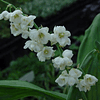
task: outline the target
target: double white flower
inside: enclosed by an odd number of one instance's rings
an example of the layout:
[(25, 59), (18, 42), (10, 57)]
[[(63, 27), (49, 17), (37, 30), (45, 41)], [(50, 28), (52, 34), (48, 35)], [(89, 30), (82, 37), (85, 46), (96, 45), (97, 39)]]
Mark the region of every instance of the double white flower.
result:
[(65, 69), (60, 76), (54, 81), (60, 85), (58, 86), (63, 86), (69, 84), (67, 85), (72, 86), (77, 83), (78, 79), (82, 74), (82, 72), (80, 70), (72, 68), (69, 72), (69, 75)]
[[(54, 30), (54, 34), (52, 34), (51, 43), (54, 44), (58, 42), (59, 43), (61, 47), (63, 47), (67, 45), (70, 45), (71, 43), (70, 39), (68, 37), (72, 36), (71, 35), (69, 31), (66, 31), (66, 28), (63, 26), (55, 26), (53, 32)], [(55, 40), (54, 41), (54, 39), (55, 39)]]
[(77, 84), (76, 87), (79, 88), (80, 91), (85, 91), (86, 92), (90, 90), (91, 88), (91, 86), (95, 85), (95, 84), (98, 80), (96, 77), (89, 74), (86, 74), (84, 77), (84, 79), (80, 79)]
[(30, 36), (29, 34), (30, 39), (31, 39), (39, 43), (43, 44), (47, 44), (48, 42), (51, 38), (51, 35), (47, 32), (49, 31), (48, 27), (44, 27), (38, 30), (36, 29), (34, 29), (30, 31)]
[(56, 58), (52, 60), (54, 68), (55, 67), (56, 68), (60, 68), (60, 70), (64, 70), (66, 66), (70, 66), (74, 63), (73, 62), (71, 59), (73, 55), (72, 51), (67, 49), (62, 53), (62, 56), (64, 57), (56, 57)]
[(30, 50), (36, 52), (40, 52), (43, 48), (44, 47), (43, 44), (38, 43), (32, 40), (27, 40), (29, 41), (26, 41), (24, 48), (25, 49), (29, 48)]
[(42, 62), (46, 60), (47, 59), (49, 59), (54, 56), (55, 49), (54, 51), (53, 48), (54, 47), (45, 47), (42, 49), (43, 50), (37, 53), (37, 56), (40, 62), (41, 60)]

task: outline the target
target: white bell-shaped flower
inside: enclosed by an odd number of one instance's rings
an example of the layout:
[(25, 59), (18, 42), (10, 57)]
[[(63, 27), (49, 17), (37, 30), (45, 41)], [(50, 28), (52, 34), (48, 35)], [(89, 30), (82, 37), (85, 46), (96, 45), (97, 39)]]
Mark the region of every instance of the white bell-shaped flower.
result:
[(21, 34), (22, 31), (18, 28), (16, 26), (14, 23), (10, 23), (11, 27), (10, 25), (11, 33), (12, 34), (15, 36), (19, 36), (17, 35)]
[(55, 49), (54, 51), (53, 48), (54, 47), (45, 47), (42, 49), (43, 50), (37, 53), (37, 58), (38, 56), (39, 61), (43, 62), (44, 61), (47, 59), (49, 59), (54, 56)]
[(25, 49), (29, 48), (30, 50), (35, 52), (39, 52), (43, 49), (43, 45), (32, 40), (27, 40), (29, 41), (26, 41), (24, 48)]
[(10, 14), (10, 21), (16, 23), (20, 23), (21, 21), (21, 17), (23, 16), (22, 13), (24, 13), (20, 10), (16, 10)]
[(34, 20), (36, 17), (37, 16), (29, 15), (31, 16), (26, 17), (28, 16), (22, 16), (21, 19), (21, 28), (24, 29), (27, 27), (28, 28), (32, 28), (34, 24)]
[(43, 44), (47, 44), (49, 42), (47, 41), (51, 39), (51, 36), (48, 32), (49, 28), (48, 30), (48, 27), (44, 27), (38, 30), (35, 29), (31, 30), (30, 34), (30, 38)]
[(53, 34), (49, 34), (51, 35), (51, 39), (50, 42), (51, 40), (51, 45), (53, 45), (57, 43), (56, 37), (55, 34), (51, 33)]
[(64, 59), (65, 58), (57, 57), (56, 58), (52, 60), (54, 68), (55, 67), (56, 68), (60, 68), (60, 70), (64, 70), (66, 65), (66, 63)]
[(72, 50), (69, 50), (67, 49), (63, 51), (62, 55), (63, 57), (67, 57), (71, 59), (73, 55)]
[(69, 76), (67, 80), (66, 80), (68, 85), (71, 86), (72, 86), (78, 81), (73, 77)]
[(90, 85), (95, 85), (95, 84), (98, 80), (96, 77), (89, 74), (86, 74), (84, 77), (85, 84), (86, 83)]
[(69, 75), (75, 78), (77, 78), (81, 77), (82, 73), (80, 70), (73, 68), (69, 71)]
[(86, 92), (90, 90), (91, 88), (91, 87), (88, 83), (87, 85), (84, 79), (80, 79), (77, 84), (76, 87), (79, 88), (80, 91), (82, 91)]
[(66, 70), (64, 70), (60, 76), (54, 81), (57, 83), (58, 83), (58, 85), (62, 87), (63, 86), (67, 84), (68, 76), (68, 74)]
[(67, 84), (66, 80), (68, 80), (68, 77), (60, 75), (55, 81), (57, 84), (58, 82), (58, 85), (62, 87), (63, 86)]
[(55, 26), (54, 29), (54, 33), (57, 41), (60, 45), (61, 46), (63, 47), (67, 45), (70, 45), (71, 43), (70, 39), (68, 37), (71, 35), (69, 31), (66, 31), (65, 27), (63, 26)]
[(66, 66), (70, 66), (74, 63), (73, 62), (70, 58), (66, 57), (63, 58), (66, 64)]
[(0, 20), (5, 19), (3, 20), (8, 20), (10, 18), (10, 14), (12, 14), (7, 11), (3, 11), (0, 15)]
[(21, 34), (22, 38), (27, 39), (30, 33), (30, 31), (26, 31), (22, 30), (22, 36)]
[(76, 79), (75, 78), (70, 76), (65, 69), (60, 76), (55, 80), (56, 84), (57, 82), (59, 86), (63, 86), (69, 84), (67, 85), (72, 86), (76, 83)]

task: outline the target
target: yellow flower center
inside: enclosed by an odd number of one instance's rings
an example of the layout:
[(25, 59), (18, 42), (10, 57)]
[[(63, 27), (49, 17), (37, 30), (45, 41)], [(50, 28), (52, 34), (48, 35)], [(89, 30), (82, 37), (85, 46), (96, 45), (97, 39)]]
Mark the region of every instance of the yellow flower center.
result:
[(16, 13), (14, 16), (15, 19), (19, 17), (18, 13), (17, 15)]
[(59, 37), (62, 38), (63, 38), (65, 33), (59, 33)]
[(39, 38), (43, 38), (44, 36), (44, 34), (43, 33), (39, 33), (38, 37), (39, 35)]
[(44, 50), (44, 54), (48, 54), (48, 50)]
[(91, 78), (87, 78), (87, 81), (92, 82)]

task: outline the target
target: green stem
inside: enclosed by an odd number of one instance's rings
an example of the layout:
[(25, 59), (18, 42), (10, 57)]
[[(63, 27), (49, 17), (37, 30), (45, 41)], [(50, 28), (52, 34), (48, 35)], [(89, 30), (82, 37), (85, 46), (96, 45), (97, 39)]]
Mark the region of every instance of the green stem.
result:
[(15, 9), (17, 9), (15, 6), (6, 1), (2, 0), (0, 0), (1, 1), (6, 4), (9, 5), (9, 4)]
[(85, 75), (85, 73), (80, 66), (79, 68), (76, 69), (80, 69), (78, 70), (82, 71), (83, 75)]
[(34, 26), (38, 31), (39, 28), (35, 22), (34, 21)]
[(62, 52), (59, 46), (59, 44), (56, 44), (56, 46), (58, 50), (61, 57), (62, 57)]
[(68, 86), (69, 85), (66, 85), (63, 91), (64, 95), (66, 93)]
[(88, 100), (84, 92), (81, 92), (81, 94), (83, 98), (83, 100)]
[(72, 85), (69, 89), (66, 100), (70, 100), (71, 95), (73, 90), (73, 86)]

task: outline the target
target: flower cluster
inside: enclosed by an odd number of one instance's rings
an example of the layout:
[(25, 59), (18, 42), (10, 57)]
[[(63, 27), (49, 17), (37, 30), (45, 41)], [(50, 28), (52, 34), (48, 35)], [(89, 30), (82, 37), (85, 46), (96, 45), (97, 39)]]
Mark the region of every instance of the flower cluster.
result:
[(88, 92), (91, 88), (91, 86), (95, 85), (95, 84), (98, 80), (96, 77), (89, 74), (87, 74), (83, 77), (85, 78), (83, 79), (78, 80), (78, 82), (76, 86), (78, 88), (79, 88), (80, 91), (85, 91), (85, 93), (88, 89)]
[[(68, 31), (66, 29), (64, 26), (55, 26), (51, 35), (49, 32), (49, 28), (47, 27), (41, 27), (34, 29), (32, 29), (35, 23), (34, 24), (34, 19), (37, 17), (33, 15), (28, 16), (24, 14), (23, 13), (21, 10), (16, 10), (13, 12), (3, 11), (0, 15), (0, 20), (5, 19), (3, 20), (8, 20), (10, 21), (10, 25), (11, 33), (12, 34), (15, 36), (17, 36), (21, 34), (22, 38), (26, 39), (28, 38), (31, 40), (26, 41), (24, 48), (24, 49), (28, 49), (27, 48), (37, 53), (37, 58), (38, 56), (39, 61), (43, 62), (48, 59), (51, 59), (51, 57), (54, 57), (55, 50), (53, 50), (53, 45), (59, 44), (59, 47), (64, 47), (71, 44), (71, 42), (69, 38), (71, 35), (72, 34)], [(98, 80), (96, 77), (88, 74), (87, 73), (84, 77), (84, 79), (80, 79), (81, 75), (82, 77), (82, 72), (80, 70), (73, 68), (70, 67), (70, 70), (67, 69), (67, 66), (72, 66), (73, 63), (72, 58), (73, 54), (71, 50), (66, 49), (66, 50), (63, 51), (61, 55), (53, 59), (52, 60), (53, 66), (56, 68), (58, 68), (63, 71), (62, 72), (60, 76), (54, 81), (60, 85), (58, 86), (62, 86), (67, 85), (72, 86), (76, 84), (76, 87), (79, 88), (80, 91), (85, 91), (90, 90), (91, 86), (95, 84)], [(50, 41), (51, 42), (51, 46), (47, 46), (46, 44)]]
[(66, 66), (70, 66), (74, 63), (73, 62), (71, 59), (73, 55), (72, 51), (67, 49), (65, 50), (64, 51), (62, 54), (63, 57), (56, 57), (56, 58), (52, 60), (54, 68), (55, 67), (56, 68), (60, 68), (60, 70), (64, 70)]
[(60, 85), (58, 86), (62, 86), (67, 85), (72, 86), (76, 84), (76, 87), (79, 88), (80, 91), (85, 91), (86, 93), (88, 89), (88, 92), (91, 88), (91, 86), (95, 85), (95, 84), (98, 80), (96, 77), (89, 74), (86, 74), (84, 77), (84, 79), (78, 79), (81, 77), (82, 73), (80, 70), (73, 68), (69, 71), (69, 72), (68, 74), (66, 70), (64, 70), (60, 76), (54, 81)]
[(29, 33), (30, 28), (32, 28), (34, 24), (34, 19), (37, 17), (32, 15), (28, 16), (24, 16), (22, 11), (20, 10), (15, 10), (14, 12), (10, 12), (10, 13), (7, 11), (3, 11), (0, 15), (0, 21), (1, 19), (8, 20), (10, 21), (10, 25), (11, 33), (12, 34), (15, 36), (19, 36), (17, 35), (22, 34), (22, 37), (26, 39), (27, 37), (28, 39)]
[(78, 79), (82, 74), (82, 72), (74, 68), (72, 68), (69, 72), (68, 74), (66, 70), (65, 69), (62, 73), (55, 81), (56, 82), (61, 86), (63, 86), (67, 84), (70, 86), (73, 86), (76, 82), (77, 84)]

